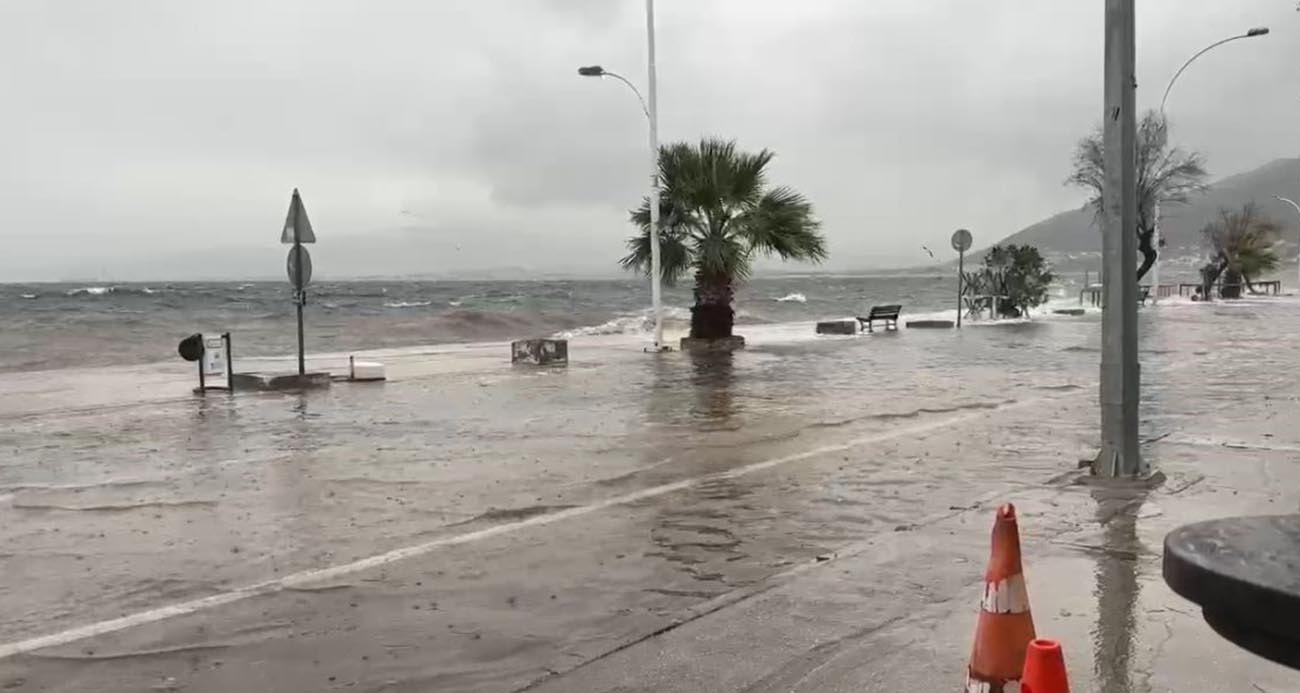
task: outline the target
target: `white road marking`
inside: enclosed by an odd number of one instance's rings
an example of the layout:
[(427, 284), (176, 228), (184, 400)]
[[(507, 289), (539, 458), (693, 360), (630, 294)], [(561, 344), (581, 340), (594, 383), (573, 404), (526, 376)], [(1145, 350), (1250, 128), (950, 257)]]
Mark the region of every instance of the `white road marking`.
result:
[(723, 472), (685, 479), (579, 506), (402, 548), (333, 567), (303, 571), (276, 579), (257, 583), (212, 596), (157, 608), (25, 640), (0, 645), (0, 659), (129, 629), (216, 608), (257, 596), (276, 593), (285, 589), (336, 578), (422, 556), (446, 547), (465, 544), (579, 517), (610, 508), (687, 489), (704, 481), (735, 478), (809, 458), (914, 434), (945, 428), (971, 420), (990, 416), (1000, 412), (1070, 397), (1078, 391), (1029, 399), (855, 438), (845, 442), (822, 446), (794, 454), (754, 463)]

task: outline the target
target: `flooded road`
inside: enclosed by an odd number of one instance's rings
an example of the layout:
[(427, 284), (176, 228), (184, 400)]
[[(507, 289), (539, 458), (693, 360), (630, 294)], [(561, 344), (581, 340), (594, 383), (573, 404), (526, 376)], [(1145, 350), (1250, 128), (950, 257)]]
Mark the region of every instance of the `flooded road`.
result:
[[(75, 372), (0, 375), (0, 398), (0, 685), (15, 691), (294, 691), (363, 690), (512, 691), (536, 685), (740, 601), (847, 554), (916, 536), (916, 555), (938, 558), (925, 575), (856, 593), (856, 601), (881, 608), (922, 597), (940, 600), (978, 568), (979, 543), (925, 541), (922, 529), (1013, 491), (1047, 487), (1095, 450), (1099, 322), (1089, 317), (820, 341), (804, 337), (811, 326), (752, 328), (751, 349), (732, 355), (644, 355), (622, 337), (575, 342), (568, 369), (541, 371), (509, 368), (504, 346), (386, 352), (393, 381), (294, 395), (187, 396), (184, 370), (142, 367), (96, 382), (96, 397), (77, 407), (82, 378)], [(1195, 423), (1221, 409), (1300, 393), (1300, 301), (1284, 298), (1225, 306), (1169, 305), (1143, 311), (1144, 435), (1195, 437)], [(1135, 689), (1131, 653), (1140, 580), (1133, 568), (1142, 500), (1098, 493), (1089, 505), (1072, 509), (1057, 532), (1096, 524), (1113, 562), (1096, 564), (1096, 678), (1106, 691)], [(130, 391), (135, 377), (168, 383), (167, 396)], [(19, 399), (35, 392), (40, 405), (28, 414)], [(711, 689), (730, 690), (723, 667)]]

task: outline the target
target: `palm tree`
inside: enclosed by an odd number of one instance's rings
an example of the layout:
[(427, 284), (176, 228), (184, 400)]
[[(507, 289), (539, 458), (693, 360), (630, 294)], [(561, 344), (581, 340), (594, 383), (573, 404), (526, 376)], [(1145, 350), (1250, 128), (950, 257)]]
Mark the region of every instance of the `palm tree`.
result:
[[(1137, 131), (1136, 154), (1138, 177), (1138, 245), (1143, 258), (1136, 277), (1140, 280), (1154, 264), (1159, 254), (1153, 243), (1156, 222), (1155, 203), (1170, 204), (1187, 203), (1190, 194), (1204, 192), (1207, 174), (1202, 155), (1169, 146), (1167, 121), (1161, 113), (1152, 109), (1143, 116)], [(1093, 194), (1090, 204), (1094, 206), (1098, 219), (1103, 214), (1102, 193), (1104, 178), (1102, 132), (1099, 128), (1078, 143), (1073, 159), (1073, 171), (1065, 182), (1092, 190)]]
[[(732, 303), (735, 284), (750, 276), (756, 255), (777, 256), (785, 260), (822, 261), (828, 253), (810, 202), (801, 194), (787, 187), (768, 187), (765, 170), (775, 155), (766, 148), (754, 154), (737, 150), (734, 141), (707, 138), (697, 144), (677, 143), (660, 147), (659, 165), (662, 184), (660, 233), (662, 280), (670, 285), (691, 271), (695, 281), (690, 336), (701, 339), (731, 338), (734, 322)], [(628, 240), (629, 254), (620, 261), (626, 269), (650, 271), (649, 202), (645, 201), (631, 213), (631, 220), (641, 231)]]
[(1274, 249), (1281, 228), (1276, 222), (1260, 215), (1253, 202), (1245, 204), (1238, 213), (1221, 208), (1219, 219), (1207, 225), (1202, 233), (1213, 257), (1203, 272), (1203, 295), (1209, 297), (1211, 287), (1222, 273), (1224, 279), (1219, 295), (1224, 298), (1240, 298), (1242, 284), (1250, 287), (1252, 279), (1277, 268), (1279, 259)]

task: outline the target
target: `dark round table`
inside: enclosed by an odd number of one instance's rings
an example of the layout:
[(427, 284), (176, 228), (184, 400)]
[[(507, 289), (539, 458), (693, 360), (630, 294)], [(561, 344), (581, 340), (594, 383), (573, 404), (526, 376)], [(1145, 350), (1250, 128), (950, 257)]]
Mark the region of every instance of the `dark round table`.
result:
[(1294, 669), (1300, 669), (1300, 515), (1285, 515), (1220, 519), (1183, 526), (1170, 533), (1164, 543), (1163, 577), (1173, 591), (1199, 605), (1208, 624), (1226, 639), (1254, 653)]

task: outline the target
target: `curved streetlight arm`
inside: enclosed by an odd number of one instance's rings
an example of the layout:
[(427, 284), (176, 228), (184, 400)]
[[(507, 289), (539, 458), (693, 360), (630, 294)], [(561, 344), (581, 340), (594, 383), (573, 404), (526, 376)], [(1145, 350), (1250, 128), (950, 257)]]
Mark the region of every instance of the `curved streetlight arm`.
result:
[(1283, 197), (1279, 196), (1274, 196), (1274, 199), (1288, 204), (1294, 208), (1299, 215), (1300, 213), (1300, 204), (1288, 198)]
[(1165, 113), (1165, 105), (1173, 86), (1179, 77), (1194, 61), (1207, 52), (1219, 46), (1232, 41), (1266, 35), (1270, 31), (1265, 26), (1251, 29), (1245, 33), (1220, 40), (1199, 51), (1186, 61), (1172, 77), (1163, 95), (1160, 108), (1161, 114)]
[(591, 68), (581, 68), (578, 73), (587, 76), (611, 77), (620, 81), (630, 88), (637, 98), (642, 108), (644, 115), (649, 119), (651, 116), (647, 103), (638, 88), (628, 79), (618, 73), (594, 66)]
[[(1298, 214), (1300, 214), (1300, 204), (1290, 199), (1279, 196), (1274, 196), (1274, 199), (1287, 203), (1295, 209)], [(1298, 258), (1298, 272), (1300, 272), (1300, 258)], [(1299, 276), (1297, 286), (1300, 287), (1300, 278)], [(1298, 252), (1300, 252), (1300, 247), (1298, 247)]]

